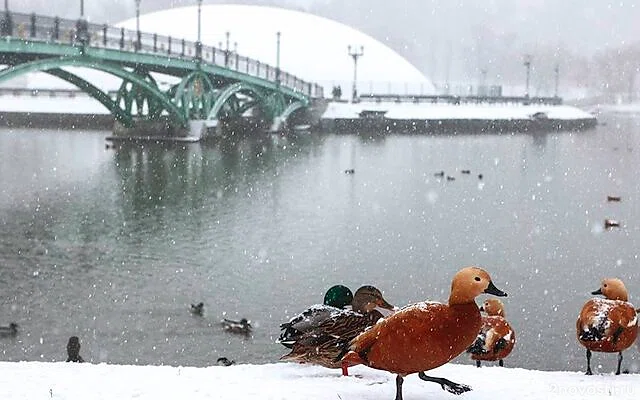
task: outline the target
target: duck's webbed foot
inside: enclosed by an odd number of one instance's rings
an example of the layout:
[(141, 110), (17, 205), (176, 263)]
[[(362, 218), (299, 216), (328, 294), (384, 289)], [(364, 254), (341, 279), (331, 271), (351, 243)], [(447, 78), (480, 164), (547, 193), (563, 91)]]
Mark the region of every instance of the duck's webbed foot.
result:
[(447, 379), (443, 378), (431, 377), (427, 376), (423, 371), (418, 373), (419, 378), (425, 381), (437, 383), (441, 385), (442, 389), (449, 392), (453, 394), (459, 395), (466, 392), (473, 390), (471, 387), (463, 384), (458, 384)]

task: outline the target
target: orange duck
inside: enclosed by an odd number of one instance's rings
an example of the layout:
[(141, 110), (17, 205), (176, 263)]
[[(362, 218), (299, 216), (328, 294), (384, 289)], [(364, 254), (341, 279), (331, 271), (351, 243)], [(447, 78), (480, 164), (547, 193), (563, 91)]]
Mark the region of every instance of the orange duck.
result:
[(586, 302), (581, 311), (576, 324), (578, 341), (586, 348), (587, 368), (586, 375), (592, 375), (590, 364), (592, 351), (609, 353), (618, 352), (618, 361), (616, 375), (620, 374), (622, 359), (622, 352), (633, 344), (638, 334), (637, 313), (632, 304), (628, 302), (628, 294), (624, 284), (619, 278), (609, 278), (602, 281), (600, 289), (591, 293), (595, 295), (604, 295), (606, 299), (594, 298)]
[(487, 272), (477, 267), (468, 267), (459, 271), (453, 278), (448, 304), (429, 302), (423, 302), (408, 306), (379, 322), (353, 340), (349, 346), (343, 360), (351, 365), (363, 364), (376, 369), (384, 370), (397, 374), (396, 383), (396, 400), (402, 400), (402, 386), (405, 376), (415, 373), (423, 380), (440, 384), (443, 389), (455, 394), (461, 394), (472, 389), (468, 386), (455, 383), (446, 379), (427, 376), (424, 372), (445, 364), (466, 350), (474, 341), (483, 324), (480, 313), (474, 298), (483, 293), (506, 297), (505, 293), (496, 288)]
[(504, 366), (503, 359), (507, 357), (511, 352), (515, 344), (515, 333), (512, 328), (506, 320), (503, 303), (497, 299), (486, 299), (479, 311), (484, 311), (487, 315), (482, 317), (483, 326), (478, 334), (475, 342), (467, 351), (476, 362), (477, 367), (481, 367), (481, 361), (498, 361), (500, 366)]

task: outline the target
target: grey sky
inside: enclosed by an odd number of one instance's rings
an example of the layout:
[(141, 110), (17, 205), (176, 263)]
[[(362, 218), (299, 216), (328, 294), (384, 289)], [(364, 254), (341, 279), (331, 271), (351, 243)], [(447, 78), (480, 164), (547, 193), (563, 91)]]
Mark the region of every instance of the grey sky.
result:
[[(302, 10), (340, 21), (363, 31), (392, 47), (436, 81), (477, 79), (483, 70), (489, 80), (512, 80), (521, 73), (521, 59), (523, 54), (530, 53), (536, 55), (533, 65), (541, 74), (549, 75), (554, 63), (560, 60), (566, 64), (565, 71), (581, 64), (580, 56), (588, 57), (608, 47), (619, 47), (640, 38), (640, 7), (631, 2), (600, 0), (396, 0), (243, 0), (238, 1), (204, 0), (204, 4), (238, 3), (245, 4), (274, 5)], [(115, 22), (135, 15), (135, 0), (85, 0), (85, 13), (92, 22)], [(10, 8), (15, 11), (53, 14), (50, 0), (9, 0)], [(141, 0), (142, 13), (173, 7), (196, 4), (196, 0)], [(54, 12), (62, 17), (79, 16), (80, 0), (57, 0)]]

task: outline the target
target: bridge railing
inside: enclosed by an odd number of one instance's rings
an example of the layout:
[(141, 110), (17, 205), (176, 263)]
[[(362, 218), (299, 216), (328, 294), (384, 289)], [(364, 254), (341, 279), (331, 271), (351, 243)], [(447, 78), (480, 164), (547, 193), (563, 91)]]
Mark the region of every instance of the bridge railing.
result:
[[(10, 13), (10, 24), (6, 21), (7, 13), (2, 15), (2, 36), (12, 36), (30, 40), (83, 45), (128, 51), (163, 55), (218, 65), (239, 72), (274, 82), (279, 82), (282, 86), (315, 98), (324, 97), (323, 86), (304, 81), (296, 76), (254, 59), (239, 54), (231, 50), (202, 45), (184, 39), (144, 32), (140, 32), (139, 42), (137, 31), (102, 24), (86, 23), (86, 21), (72, 20), (34, 14)], [(86, 32), (84, 32), (81, 23), (86, 24)]]

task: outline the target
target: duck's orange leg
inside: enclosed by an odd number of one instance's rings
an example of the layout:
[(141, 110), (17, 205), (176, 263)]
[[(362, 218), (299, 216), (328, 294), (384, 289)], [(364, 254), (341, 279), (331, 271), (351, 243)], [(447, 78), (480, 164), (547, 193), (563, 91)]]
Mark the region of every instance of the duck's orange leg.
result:
[(348, 376), (348, 362), (343, 360), (341, 363), (342, 375), (344, 376)]

